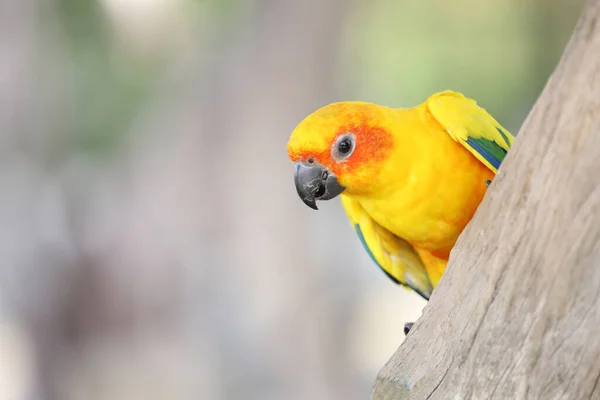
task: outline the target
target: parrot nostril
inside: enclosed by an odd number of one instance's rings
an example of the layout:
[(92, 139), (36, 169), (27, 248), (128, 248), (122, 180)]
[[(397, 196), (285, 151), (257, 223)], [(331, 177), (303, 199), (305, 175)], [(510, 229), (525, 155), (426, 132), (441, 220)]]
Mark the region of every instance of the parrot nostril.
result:
[(319, 198), (323, 196), (325, 194), (326, 190), (325, 186), (323, 183), (319, 183), (318, 186), (318, 187), (315, 193), (315, 198)]
[(312, 164), (314, 163), (314, 159), (312, 158), (308, 158), (307, 161), (308, 164)]
[(326, 170), (324, 170), (322, 174), (322, 179), (325, 180), (328, 178), (328, 171)]

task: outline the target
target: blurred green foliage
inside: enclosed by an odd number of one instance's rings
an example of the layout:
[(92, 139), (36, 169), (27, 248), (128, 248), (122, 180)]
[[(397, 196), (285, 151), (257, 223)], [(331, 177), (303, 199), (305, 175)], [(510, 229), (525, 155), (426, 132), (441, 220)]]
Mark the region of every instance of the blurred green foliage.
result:
[[(559, 58), (585, 0), (560, 1), (480, 0), (462, 0), (451, 2), (440, 0), (376, 0), (371, 2), (354, 2), (346, 21), (344, 31), (339, 33), (338, 76), (340, 98), (372, 101), (392, 106), (410, 106), (420, 103), (433, 92), (446, 89), (458, 90), (474, 98), (515, 134), (519, 126)], [(65, 74), (76, 106), (71, 123), (74, 150), (98, 155), (109, 154), (129, 130), (134, 117), (155, 92), (159, 79), (171, 60), (171, 53), (141, 57), (120, 49), (104, 10), (97, 0), (55, 0), (55, 10), (59, 20), (61, 41), (68, 56)], [(242, 2), (238, 0), (185, 0), (186, 17), (194, 20), (191, 25), (202, 25), (198, 40), (209, 40), (213, 46), (225, 46), (243, 26), (260, 2)]]
[(68, 74), (66, 78), (75, 108), (72, 112), (73, 120), (69, 121), (72, 129), (72, 143), (74, 152), (84, 152), (97, 155), (103, 155), (113, 150), (119, 139), (129, 130), (132, 119), (140, 109), (143, 101), (147, 97), (157, 75), (152, 71), (154, 63), (137, 60), (116, 53), (110, 27), (103, 9), (97, 1), (87, 0), (57, 0), (55, 4), (60, 27), (59, 38), (67, 56), (65, 68)]
[(447, 89), (458, 90), (474, 98), (515, 134), (528, 109), (541, 90), (560, 56), (583, 5), (583, 0), (538, 2), (534, 1), (461, 0), (450, 2), (439, 0), (379, 0), (358, 3), (348, 21), (344, 38), (343, 66), (347, 66), (344, 78), (344, 96), (383, 103), (392, 106), (410, 106), (418, 104), (433, 92)]
[[(178, 44), (174, 43), (161, 53), (142, 54), (121, 48), (101, 3), (95, 0), (55, 0), (54, 5), (60, 28), (60, 42), (66, 48), (68, 73), (66, 79), (76, 108), (73, 112), (74, 118), (71, 122), (73, 151), (99, 156), (109, 155), (115, 150), (130, 129), (134, 118), (157, 91), (161, 77), (173, 60)], [(251, 4), (233, 0), (183, 0), (181, 8), (192, 25), (200, 25), (198, 42), (205, 41), (211, 42), (213, 46), (223, 46), (236, 32), (236, 20), (251, 9)]]

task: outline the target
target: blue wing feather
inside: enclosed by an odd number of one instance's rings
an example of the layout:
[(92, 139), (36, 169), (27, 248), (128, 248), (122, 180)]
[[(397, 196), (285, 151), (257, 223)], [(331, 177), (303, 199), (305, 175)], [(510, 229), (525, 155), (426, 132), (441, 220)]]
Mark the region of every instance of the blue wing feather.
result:
[[(472, 137), (468, 137), (466, 142), (470, 147), (476, 151), (482, 156), (491, 164), (497, 169), (499, 168), (502, 161), (507, 153), (494, 142), (485, 143), (482, 139), (476, 139)], [(491, 151), (489, 147), (495, 145), (499, 151), (495, 152)], [(485, 147), (484, 143), (489, 145)]]

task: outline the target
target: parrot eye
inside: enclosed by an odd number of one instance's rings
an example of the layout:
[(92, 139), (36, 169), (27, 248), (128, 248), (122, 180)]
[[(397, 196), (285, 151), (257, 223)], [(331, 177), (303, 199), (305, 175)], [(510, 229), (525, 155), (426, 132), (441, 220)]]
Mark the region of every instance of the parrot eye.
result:
[(355, 145), (355, 136), (349, 133), (341, 136), (336, 140), (332, 149), (332, 157), (337, 161), (343, 161), (350, 157), (354, 151)]
[(338, 145), (338, 152), (343, 155), (345, 155), (350, 152), (352, 148), (352, 144), (349, 139), (345, 138), (345, 139), (341, 141)]

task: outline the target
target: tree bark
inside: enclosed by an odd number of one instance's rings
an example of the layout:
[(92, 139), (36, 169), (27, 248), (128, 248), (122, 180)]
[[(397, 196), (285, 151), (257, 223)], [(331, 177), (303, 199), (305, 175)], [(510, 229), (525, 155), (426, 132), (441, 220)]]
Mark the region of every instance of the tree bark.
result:
[(589, 0), (562, 58), (529, 116), (479, 209), (452, 252), (448, 268), (423, 313), (403, 343), (380, 373), (375, 384), (373, 399), (600, 399), (600, 23), (600, 0)]

